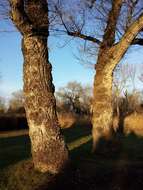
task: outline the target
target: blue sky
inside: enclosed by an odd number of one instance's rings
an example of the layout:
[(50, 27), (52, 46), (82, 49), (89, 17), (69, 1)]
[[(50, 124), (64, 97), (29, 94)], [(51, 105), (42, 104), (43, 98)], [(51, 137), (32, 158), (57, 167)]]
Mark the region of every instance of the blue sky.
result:
[[(9, 96), (12, 92), (23, 88), (22, 75), (23, 57), (21, 51), (21, 35), (17, 32), (13, 32), (11, 33), (0, 33), (0, 71), (2, 78), (1, 77), (0, 90), (0, 96), (2, 96), (9, 97)], [(69, 45), (63, 48), (56, 48), (56, 40), (52, 39), (49, 43), (52, 44), (50, 52), (50, 60), (53, 66), (53, 75), (54, 83), (57, 89), (65, 84), (70, 81), (76, 80), (82, 83), (83, 84), (88, 84), (92, 83), (93, 79), (94, 73), (91, 69), (88, 69), (83, 66), (77, 61), (73, 55), (74, 50), (73, 49), (72, 45), (69, 44)], [(55, 45), (53, 45), (54, 43), (55, 41)]]
[[(0, 96), (5, 96), (3, 97), (8, 98), (12, 92), (22, 89), (23, 85), (22, 80), (22, 73), (23, 59), (21, 51), (21, 35), (17, 32), (13, 32), (9, 33), (0, 33), (0, 71), (2, 78), (0, 84)], [(64, 86), (67, 82), (76, 80), (77, 81), (81, 82), (83, 84), (89, 84), (92, 86), (93, 83), (94, 71), (90, 69), (85, 68), (83, 65), (81, 65), (73, 55), (73, 53), (77, 53), (76, 49), (76, 45), (75, 48), (72, 43), (68, 45), (63, 48), (56, 48), (56, 39), (52, 38), (49, 43), (50, 45), (50, 60), (53, 66), (53, 75), (54, 83), (57, 90), (60, 86)], [(136, 47), (130, 49), (130, 51), (128, 52), (123, 60), (126, 62), (133, 64), (136, 64), (138, 68), (138, 74), (140, 70), (140, 66), (143, 62), (143, 47), (136, 46)], [(143, 89), (143, 84), (136, 80), (136, 84), (137, 88)]]

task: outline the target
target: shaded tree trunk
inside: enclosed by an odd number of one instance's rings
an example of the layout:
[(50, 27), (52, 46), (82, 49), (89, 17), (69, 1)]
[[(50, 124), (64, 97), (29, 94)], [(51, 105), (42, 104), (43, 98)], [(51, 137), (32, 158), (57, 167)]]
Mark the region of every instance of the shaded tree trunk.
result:
[(52, 67), (49, 61), (47, 45), (48, 31), (48, 16), (47, 1), (45, 0), (40, 1), (40, 0), (35, 1), (27, 0), (25, 5), (23, 0), (11, 0), (11, 16), (14, 23), (19, 30), (23, 36), (22, 45), (22, 49), (24, 60), (24, 84), (25, 106), (26, 114), (28, 122), (29, 128), (29, 133), (31, 141), (32, 154), (33, 158), (34, 165), (36, 169), (42, 172), (46, 172), (57, 173), (61, 171), (65, 166), (68, 160), (68, 151), (65, 145), (63, 137), (61, 134), (58, 122), (56, 111), (56, 101), (54, 95), (54, 86), (52, 82)]

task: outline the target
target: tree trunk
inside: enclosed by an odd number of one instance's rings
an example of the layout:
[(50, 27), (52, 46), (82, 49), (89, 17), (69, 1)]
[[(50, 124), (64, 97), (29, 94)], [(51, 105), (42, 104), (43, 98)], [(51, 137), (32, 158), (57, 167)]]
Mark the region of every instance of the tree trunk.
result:
[(46, 172), (49, 171), (53, 173), (59, 172), (65, 165), (68, 159), (68, 152), (63, 139), (61, 135), (57, 117), (56, 110), (56, 103), (54, 95), (54, 86), (52, 82), (52, 77), (51, 73), (52, 67), (48, 61), (47, 38), (47, 37), (38, 36), (33, 36), (29, 37), (25, 35), (22, 42), (22, 47), (24, 59), (24, 83), (25, 105), (26, 115), (28, 120), (29, 128), (29, 132), (31, 141), (32, 153), (34, 164), (36, 169), (42, 172)]
[(93, 151), (95, 151), (98, 141), (99, 143), (100, 138), (104, 138), (107, 140), (111, 137), (112, 131), (113, 110), (112, 105), (112, 88), (113, 72), (113, 68), (108, 65), (110, 64), (106, 64), (104, 67), (99, 61), (96, 68), (96, 73), (94, 81), (94, 88), (93, 107), (93, 116), (92, 121), (93, 127), (92, 131), (93, 141)]

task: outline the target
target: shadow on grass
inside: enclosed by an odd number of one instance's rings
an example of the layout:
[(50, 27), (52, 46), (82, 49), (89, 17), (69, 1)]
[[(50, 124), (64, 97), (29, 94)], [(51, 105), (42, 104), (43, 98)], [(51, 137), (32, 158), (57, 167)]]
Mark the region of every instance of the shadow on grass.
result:
[(129, 134), (131, 135), (125, 136), (123, 135), (117, 136), (111, 141), (105, 141), (104, 139), (100, 139), (96, 153), (92, 155), (91, 150), (92, 143), (90, 139), (90, 141), (76, 148), (71, 151), (71, 157), (73, 165), (74, 165), (73, 170), (69, 175), (66, 174), (65, 178), (61, 182), (56, 189), (73, 189), (80, 190), (78, 189), (101, 190), (128, 190), (143, 189), (143, 139), (137, 136), (133, 133)]
[[(12, 164), (14, 164), (21, 160), (29, 158), (31, 155), (31, 154), (30, 140), (28, 135), (24, 135), (22, 136), (11, 137), (5, 138), (0, 138), (0, 167), (1, 169), (6, 167)], [(79, 139), (79, 138), (84, 136), (90, 134), (91, 128), (92, 127), (86, 126), (77, 126), (77, 124), (75, 124), (72, 128), (66, 129), (63, 130), (64, 136), (67, 142), (67, 143), (72, 142), (75, 140)]]
[(12, 164), (14, 164), (21, 160), (25, 159), (29, 157), (30, 157), (30, 142), (28, 134), (23, 136), (14, 137), (4, 138), (0, 138), (0, 167), (1, 169), (6, 167)]
[[(116, 138), (111, 141), (106, 142), (104, 139), (101, 139), (98, 145), (98, 148), (95, 154), (91, 154), (92, 141), (89, 135), (91, 132), (91, 128), (87, 126), (73, 126), (72, 128), (63, 130), (66, 139), (69, 144), (71, 163), (71, 167), (63, 174), (56, 176), (52, 176), (48, 174), (48, 178), (38, 173), (26, 172), (30, 170), (29, 164), (21, 165), (17, 167), (15, 166), (18, 169), (14, 169), (11, 165), (14, 175), (15, 176), (11, 178), (11, 182), (17, 179), (17, 183), (21, 184), (20, 180), (25, 180), (22, 186), (28, 189), (18, 189), (21, 190), (32, 190), (29, 188), (35, 188), (30, 184), (34, 183), (36, 184), (39, 179), (44, 182), (44, 186), (38, 189), (40, 190), (45, 189), (60, 190), (58, 189), (67, 190), (78, 190), (82, 189), (91, 190), (120, 190), (128, 190), (143, 189), (143, 138), (139, 137), (132, 133), (127, 136), (121, 135), (117, 135)], [(0, 139), (0, 167), (3, 168), (8, 165), (13, 164), (30, 156), (30, 142), (28, 136), (21, 136), (10, 138)], [(50, 183), (45, 183), (50, 178)], [(26, 187), (27, 180), (29, 184)], [(24, 171), (25, 166), (26, 170)], [(26, 179), (26, 175), (28, 176)]]
[(72, 127), (66, 129), (62, 129), (62, 132), (65, 138), (66, 142), (66, 143), (70, 143), (71, 142), (87, 135), (90, 135), (91, 134), (91, 130), (92, 126), (91, 123), (87, 122), (88, 123), (84, 122), (82, 124), (81, 120), (79, 124), (78, 122), (79, 121), (75, 122), (72, 126)]

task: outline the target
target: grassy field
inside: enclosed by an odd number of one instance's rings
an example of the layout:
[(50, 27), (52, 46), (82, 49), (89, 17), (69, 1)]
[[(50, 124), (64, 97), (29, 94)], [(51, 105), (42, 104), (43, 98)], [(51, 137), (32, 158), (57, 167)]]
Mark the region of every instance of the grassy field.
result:
[[(31, 157), (30, 148), (30, 140), (28, 134), (29, 133), (25, 130), (21, 131), (13, 132), (2, 132), (0, 135), (0, 167), (1, 169), (6, 167), (12, 164), (14, 164), (21, 160)], [(82, 126), (74, 126), (74, 127), (66, 129), (63, 130), (63, 132), (65, 139), (68, 144), (68, 146), (71, 151), (86, 143), (91, 140), (91, 129), (90, 127)]]
[[(143, 139), (137, 136), (133, 133), (127, 136), (118, 136), (113, 142), (107, 143), (105, 149), (105, 143), (101, 142), (99, 145), (100, 149), (102, 149), (102, 153), (97, 151), (96, 154), (92, 154), (91, 151), (92, 144), (91, 137), (91, 126), (86, 126), (76, 125), (71, 128), (65, 129), (64, 128), (63, 132), (70, 151), (70, 156), (72, 165), (72, 169), (68, 170), (68, 175), (62, 176), (62, 180), (60, 177), (60, 182), (55, 180), (56, 184), (53, 189), (83, 189), (89, 189), (93, 190), (95, 189), (99, 190), (104, 189), (114, 190), (125, 189), (143, 189)], [(19, 136), (0, 137), (0, 168), (5, 170), (12, 171), (8, 168), (14, 168), (14, 164), (16, 164), (15, 167), (17, 167), (17, 163), (22, 160), (27, 159), (31, 157), (30, 150), (30, 141), (28, 135), (21, 135)], [(9, 190), (16, 189), (11, 187), (6, 189), (4, 186), (0, 186), (0, 190)], [(28, 187), (22, 186), (21, 187), (16, 190), (29, 190)], [(11, 178), (13, 182), (16, 178)], [(16, 175), (20, 176), (20, 172)], [(18, 170), (16, 168), (11, 170)], [(2, 178), (1, 179), (1, 183), (3, 183)], [(36, 176), (40, 176), (37, 173)], [(30, 182), (31, 185), (34, 182)]]

